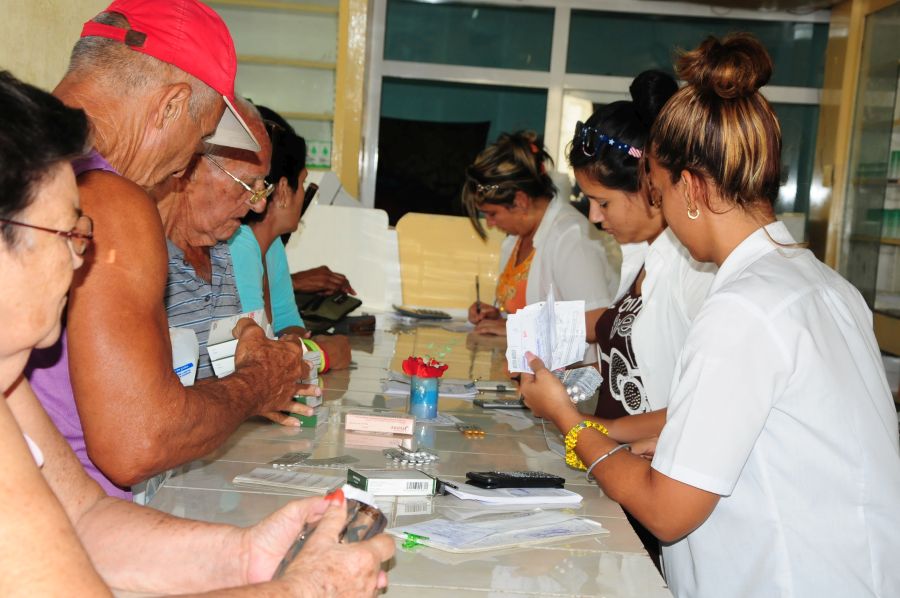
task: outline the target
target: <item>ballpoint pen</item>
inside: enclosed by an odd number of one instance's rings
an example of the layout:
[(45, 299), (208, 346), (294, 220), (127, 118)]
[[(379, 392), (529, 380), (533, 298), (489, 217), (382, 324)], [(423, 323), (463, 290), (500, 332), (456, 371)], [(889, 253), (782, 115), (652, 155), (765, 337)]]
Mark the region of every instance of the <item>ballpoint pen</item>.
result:
[(479, 277), (477, 274), (475, 277), (476, 301), (476, 313), (480, 315), (481, 312), (480, 307), (480, 286)]

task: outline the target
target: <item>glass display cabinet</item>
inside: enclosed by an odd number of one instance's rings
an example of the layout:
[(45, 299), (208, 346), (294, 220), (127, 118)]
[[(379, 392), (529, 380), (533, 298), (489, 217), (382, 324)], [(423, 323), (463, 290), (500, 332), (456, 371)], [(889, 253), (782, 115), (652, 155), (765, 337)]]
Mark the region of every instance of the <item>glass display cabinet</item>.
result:
[(900, 2), (867, 15), (866, 20), (851, 144), (842, 247), (841, 273), (856, 286), (876, 313), (876, 335), (883, 350), (900, 355), (900, 89)]

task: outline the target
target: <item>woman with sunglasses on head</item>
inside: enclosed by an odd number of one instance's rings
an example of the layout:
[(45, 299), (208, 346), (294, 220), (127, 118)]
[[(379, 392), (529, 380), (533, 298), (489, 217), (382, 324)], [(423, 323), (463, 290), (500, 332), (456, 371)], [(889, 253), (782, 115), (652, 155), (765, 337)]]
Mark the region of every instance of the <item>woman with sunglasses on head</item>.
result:
[[(664, 104), (678, 89), (675, 80), (665, 72), (650, 70), (637, 75), (629, 89), (633, 100), (612, 102), (600, 108), (584, 124), (579, 121), (567, 156), (580, 189), (590, 202), (589, 220), (598, 223), (622, 245), (624, 258), (619, 289), (615, 302), (588, 320), (588, 340), (597, 342), (602, 381), (593, 420), (608, 428), (612, 437), (622, 442), (641, 440), (648, 427), (652, 433), (664, 420), (672, 374), (691, 322), (699, 309), (712, 281), (714, 269), (695, 262), (666, 225), (659, 205), (649, 201), (649, 191), (640, 174), (640, 162), (652, 124)], [(656, 563), (659, 557), (659, 542), (627, 512), (626, 515)], [(623, 416), (655, 412), (654, 416), (637, 419)], [(577, 413), (577, 407), (571, 403), (566, 409)]]
[(590, 203), (590, 221), (599, 224), (622, 245), (624, 258), (619, 288), (614, 305), (588, 319), (588, 340), (598, 342), (603, 382), (595, 413), (597, 417), (611, 419), (658, 410), (666, 406), (672, 371), (691, 322), (707, 293), (715, 269), (696, 263), (666, 225), (659, 205), (651, 201), (647, 186), (641, 180), (639, 166), (650, 128), (665, 103), (678, 90), (675, 80), (665, 72), (651, 70), (638, 75), (629, 87), (632, 101), (617, 101), (601, 107), (584, 123), (579, 122), (567, 156), (580, 189)]
[[(272, 146), (270, 170), (266, 178), (275, 188), (262, 212), (248, 212), (241, 225), (228, 242), (234, 267), (235, 281), (243, 312), (264, 309), (274, 329), (279, 335), (292, 334), (301, 338), (308, 348), (322, 353), (319, 371), (347, 368), (350, 361), (350, 347), (346, 336), (319, 335), (310, 339), (297, 306), (282, 236), (296, 231), (305, 207), (305, 192), (303, 184), (308, 174), (306, 166), (306, 143), (280, 115), (265, 106), (256, 106), (264, 120)], [(344, 278), (344, 292), (354, 292)]]
[(476, 324), (476, 332), (505, 335), (504, 313), (513, 313), (526, 305), (545, 300), (552, 286), (556, 300), (584, 300), (586, 310), (605, 308), (612, 300), (619, 279), (609, 264), (601, 241), (591, 238), (591, 228), (586, 219), (563, 198), (556, 197), (557, 190), (547, 171), (553, 162), (532, 131), (500, 135), (496, 143), (484, 150), (467, 170), (462, 200), (478, 233), (485, 236), (478, 212), (485, 216), (488, 226), (495, 226), (509, 235), (504, 241), (501, 249), (500, 274), (496, 294), (496, 307), (477, 302), (469, 308), (469, 321)]
[(566, 434), (571, 464), (587, 464), (587, 474), (661, 539), (668, 585), (676, 596), (900, 596), (900, 570), (895, 565), (900, 525), (900, 452), (896, 414), (872, 327), (872, 315), (858, 291), (799, 244), (775, 218), (773, 206), (779, 191), (781, 132), (775, 113), (759, 90), (771, 77), (772, 61), (759, 41), (744, 33), (720, 39), (710, 38), (678, 60), (678, 73), (688, 83), (671, 98), (655, 122), (646, 148), (650, 190), (670, 227), (696, 260), (715, 263), (719, 268), (707, 298), (693, 322), (675, 369), (667, 414), (651, 465), (606, 435), (606, 430), (555, 410), (569, 398), (552, 384), (554, 378), (535, 358), (536, 377), (524, 376), (523, 385), (540, 388), (528, 401), (536, 414), (549, 416)]

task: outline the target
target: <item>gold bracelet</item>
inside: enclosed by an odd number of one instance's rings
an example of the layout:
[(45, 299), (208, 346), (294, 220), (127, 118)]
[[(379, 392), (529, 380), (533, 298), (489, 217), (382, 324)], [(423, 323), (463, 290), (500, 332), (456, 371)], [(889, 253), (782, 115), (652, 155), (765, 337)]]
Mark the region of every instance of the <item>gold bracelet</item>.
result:
[(586, 428), (593, 428), (608, 436), (609, 433), (606, 427), (596, 422), (589, 420), (584, 420), (571, 428), (565, 437), (566, 459), (566, 464), (573, 468), (583, 470), (587, 469), (585, 465), (575, 452), (579, 433)]

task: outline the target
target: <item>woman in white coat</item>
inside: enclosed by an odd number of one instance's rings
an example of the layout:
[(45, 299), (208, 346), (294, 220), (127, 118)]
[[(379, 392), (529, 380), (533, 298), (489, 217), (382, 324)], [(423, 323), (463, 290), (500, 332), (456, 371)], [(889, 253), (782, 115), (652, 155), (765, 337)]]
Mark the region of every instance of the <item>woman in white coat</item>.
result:
[(478, 233), (484, 234), (478, 215), (483, 214), (489, 226), (494, 226), (509, 234), (501, 249), (500, 271), (494, 305), (476, 302), (469, 308), (469, 320), (477, 325), (476, 332), (505, 335), (504, 313), (513, 313), (526, 305), (546, 299), (552, 284), (556, 300), (584, 300), (586, 310), (600, 310), (611, 304), (619, 278), (609, 264), (601, 241), (593, 237), (590, 224), (585, 217), (571, 206), (566, 198), (556, 197), (556, 189), (546, 169), (553, 162), (533, 132), (520, 132), (512, 134), (502, 134), (497, 141), (482, 152), (467, 170), (462, 200)]
[(773, 110), (759, 90), (771, 77), (772, 61), (760, 43), (744, 33), (720, 40), (710, 38), (678, 60), (678, 74), (688, 82), (666, 105), (654, 125), (647, 148), (650, 189), (668, 224), (695, 259), (719, 265), (710, 293), (693, 322), (675, 370), (666, 419), (651, 463), (630, 453), (595, 422), (588, 422), (566, 405), (568, 397), (537, 358), (532, 363), (536, 376), (522, 376), (530, 408), (566, 431), (567, 462), (585, 468), (607, 495), (619, 502), (661, 539), (668, 585), (677, 596), (891, 596), (900, 594), (900, 570), (895, 565), (900, 525), (900, 457), (896, 414), (872, 328), (872, 315), (858, 291), (794, 241), (786, 228), (775, 220), (773, 206), (779, 189), (781, 132)]

